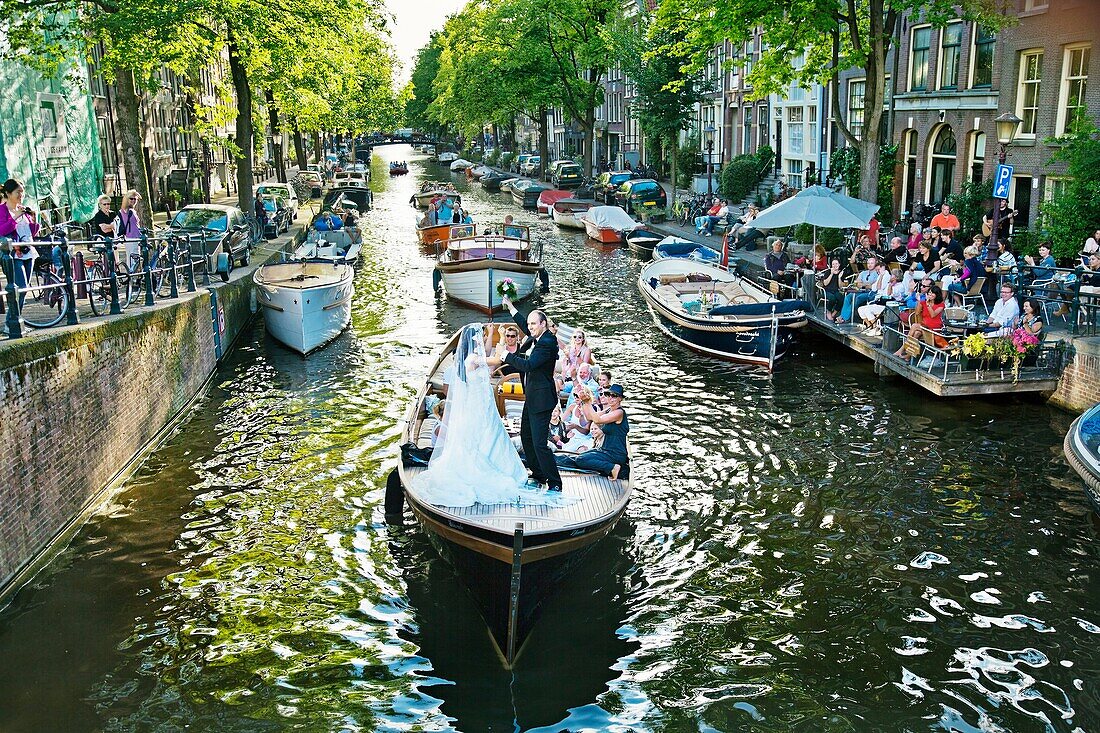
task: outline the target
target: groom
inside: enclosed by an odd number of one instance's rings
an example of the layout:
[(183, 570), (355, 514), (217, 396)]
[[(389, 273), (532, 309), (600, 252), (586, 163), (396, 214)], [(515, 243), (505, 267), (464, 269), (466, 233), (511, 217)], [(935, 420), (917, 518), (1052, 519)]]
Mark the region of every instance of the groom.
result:
[[(515, 322), (528, 338), (515, 353), (507, 353), (502, 357), (488, 356), (486, 360), (491, 368), (503, 363), (511, 366), (520, 372), (524, 387), (525, 401), (521, 421), (521, 439), (531, 476), (527, 486), (534, 488), (546, 482), (549, 491), (562, 491), (562, 481), (548, 440), (549, 424), (554, 407), (559, 403), (553, 376), (558, 355), (558, 342), (550, 331), (546, 314), (540, 310), (534, 310), (525, 318), (519, 313), (509, 298), (503, 297), (503, 304), (507, 307)], [(529, 349), (531, 353), (525, 357), (519, 354)]]

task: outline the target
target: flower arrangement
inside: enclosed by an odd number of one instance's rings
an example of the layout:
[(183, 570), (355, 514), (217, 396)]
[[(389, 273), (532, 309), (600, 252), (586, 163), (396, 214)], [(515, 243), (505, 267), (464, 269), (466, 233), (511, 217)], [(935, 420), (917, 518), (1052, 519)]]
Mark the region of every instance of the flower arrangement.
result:
[(517, 289), (514, 281), (510, 278), (505, 278), (497, 282), (496, 287), (497, 294), (502, 297), (506, 297), (510, 300), (514, 300), (517, 295)]
[(964, 355), (971, 358), (979, 359), (987, 357), (992, 355), (992, 351), (986, 338), (981, 333), (975, 333), (965, 339), (961, 350)]

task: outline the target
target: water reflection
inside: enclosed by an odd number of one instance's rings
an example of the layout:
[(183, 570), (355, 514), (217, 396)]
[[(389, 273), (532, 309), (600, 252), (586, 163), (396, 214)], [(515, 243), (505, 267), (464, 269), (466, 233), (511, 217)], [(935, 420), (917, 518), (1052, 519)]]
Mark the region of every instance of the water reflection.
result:
[[(1031, 400), (935, 401), (907, 385), (880, 381), (862, 359), (808, 336), (774, 376), (700, 358), (661, 337), (634, 288), (639, 265), (625, 250), (601, 250), (527, 212), (516, 215), (544, 245), (552, 292), (534, 299), (559, 320), (587, 327), (603, 363), (627, 386), (638, 487), (622, 526), (596, 547), (542, 614), (514, 675), (503, 673), (472, 601), (416, 524), (389, 528), (382, 517), (383, 479), (393, 463), (403, 411), (439, 345), (458, 327), (479, 318), (431, 291), (432, 259), (415, 246), (409, 197), (423, 179), (451, 176), (419, 160), (408, 177), (376, 177), (351, 330), (306, 360), (265, 338), (261, 322), (219, 371), (211, 394), (108, 507), (80, 530), (68, 551), (0, 613), (0, 730), (372, 730), (709, 731), (760, 730), (1100, 730), (1100, 611), (1098, 530), (1059, 446), (1071, 417)], [(498, 222), (516, 207), (457, 181), (477, 221)], [(383, 149), (385, 157), (416, 160), (406, 149)]]

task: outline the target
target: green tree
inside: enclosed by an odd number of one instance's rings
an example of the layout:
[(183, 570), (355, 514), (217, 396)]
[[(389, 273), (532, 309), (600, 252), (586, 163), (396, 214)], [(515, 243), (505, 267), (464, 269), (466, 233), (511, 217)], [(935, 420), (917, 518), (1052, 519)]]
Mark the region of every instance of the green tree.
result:
[(1052, 242), (1055, 258), (1070, 259), (1081, 250), (1084, 240), (1100, 227), (1100, 131), (1095, 122), (1082, 114), (1071, 128), (1075, 131), (1058, 140), (1060, 147), (1053, 156), (1053, 162), (1065, 162), (1070, 179), (1061, 193), (1053, 199), (1040, 205), (1040, 231)]
[(406, 125), (437, 135), (443, 133), (445, 128), (429, 113), (429, 105), (434, 97), (432, 86), (439, 72), (440, 62), (443, 46), (441, 36), (438, 32), (433, 32), (428, 43), (418, 51), (411, 78), (411, 94), (404, 109)]
[[(762, 98), (773, 93), (783, 94), (792, 82), (807, 87), (814, 83), (831, 83), (833, 115), (839, 131), (849, 145), (858, 148), (863, 163), (858, 190), (861, 197), (871, 202), (877, 197), (879, 161), (881, 156), (881, 119), (883, 113), (887, 55), (899, 31), (902, 17), (920, 17), (938, 27), (957, 17), (998, 29), (1010, 21), (1004, 14), (1010, 3), (1000, 0), (786, 0), (665, 0), (660, 7), (661, 22), (682, 33), (693, 57), (689, 68), (704, 67), (713, 48), (727, 39), (737, 48), (753, 38), (754, 29), (761, 28), (763, 47), (748, 76), (752, 98)], [(863, 69), (866, 78), (865, 111), (861, 137), (853, 135), (839, 100), (838, 73), (851, 68)], [(803, 64), (794, 63), (801, 55)], [(745, 63), (744, 57), (732, 63)]]

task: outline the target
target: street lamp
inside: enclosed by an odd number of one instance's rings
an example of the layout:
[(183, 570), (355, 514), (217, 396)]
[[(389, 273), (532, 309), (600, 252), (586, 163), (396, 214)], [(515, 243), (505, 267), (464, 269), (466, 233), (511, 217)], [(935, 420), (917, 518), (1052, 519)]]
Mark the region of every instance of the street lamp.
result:
[(274, 149), (274, 155), (276, 166), (276, 180), (280, 182), (285, 182), (285, 172), (283, 164), (283, 153), (282, 149), (283, 139), (283, 135), (279, 132), (274, 132), (272, 138)]
[[(1011, 112), (1006, 112), (995, 119), (996, 134), (998, 141), (998, 164), (1004, 164), (1007, 156), (1007, 146), (1012, 143), (1023, 120)], [(1000, 201), (1008, 199), (999, 199), (994, 195), (992, 223), (992, 229), (990, 237), (990, 247), (995, 250), (998, 238), (1000, 222)]]
[(708, 124), (703, 130), (705, 145), (707, 152), (707, 179), (708, 189), (707, 187), (708, 202), (712, 195), (712, 156), (714, 145), (714, 141), (715, 129), (712, 124)]

